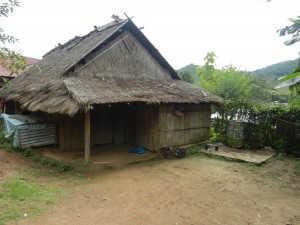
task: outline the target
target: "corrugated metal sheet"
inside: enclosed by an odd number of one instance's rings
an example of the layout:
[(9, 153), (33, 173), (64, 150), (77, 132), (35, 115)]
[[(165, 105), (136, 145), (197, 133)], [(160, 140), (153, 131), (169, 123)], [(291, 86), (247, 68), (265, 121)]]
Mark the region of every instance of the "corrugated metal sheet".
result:
[(42, 146), (46, 145), (57, 144), (56, 125), (54, 124), (47, 124), (45, 128), (39, 129), (19, 129), (18, 131), (19, 147), (22, 149), (30, 147), (35, 147)]

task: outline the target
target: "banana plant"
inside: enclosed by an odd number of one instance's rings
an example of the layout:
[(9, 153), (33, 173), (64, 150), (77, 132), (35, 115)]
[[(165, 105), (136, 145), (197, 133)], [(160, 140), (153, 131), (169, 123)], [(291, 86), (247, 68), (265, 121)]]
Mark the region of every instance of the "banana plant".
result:
[[(295, 19), (289, 19), (292, 23), (292, 25), (284, 27), (284, 28), (278, 30), (279, 36), (292, 35), (292, 37), (288, 40), (283, 43), (288, 46), (300, 42), (300, 16), (299, 16)], [(292, 74), (282, 77), (277, 80), (281, 82), (281, 83), (277, 85), (274, 89), (278, 89), (284, 87), (292, 87), (299, 86), (300, 84), (300, 60), (299, 58), (299, 63), (297, 67)]]

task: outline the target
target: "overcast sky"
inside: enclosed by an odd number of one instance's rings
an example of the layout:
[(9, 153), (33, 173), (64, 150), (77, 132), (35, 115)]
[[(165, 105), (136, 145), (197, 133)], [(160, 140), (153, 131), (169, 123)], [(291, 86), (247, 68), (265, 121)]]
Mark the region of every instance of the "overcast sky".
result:
[(274, 0), (268, 4), (263, 0), (148, 0), (111, 0), (106, 1), (92, 0), (20, 0), (21, 4), (8, 18), (1, 18), (1, 25), (7, 34), (13, 35), (19, 39), (19, 43), (13, 47), (28, 57), (40, 58), (59, 43), (63, 43), (77, 35), (83, 35), (92, 30), (94, 25), (103, 25), (111, 21), (111, 15), (115, 14), (125, 19), (124, 12), (133, 17), (133, 22), (139, 27), (145, 27), (142, 31), (173, 67), (177, 69), (191, 63), (203, 65), (203, 59), (208, 51), (214, 51), (218, 58), (216, 62), (218, 67), (231, 64), (243, 69), (252, 70), (264, 67), (279, 62), (299, 57), (300, 43), (288, 47), (283, 45), (284, 38), (279, 38), (277, 30), (289, 24), (288, 18), (294, 18), (300, 14), (300, 0)]

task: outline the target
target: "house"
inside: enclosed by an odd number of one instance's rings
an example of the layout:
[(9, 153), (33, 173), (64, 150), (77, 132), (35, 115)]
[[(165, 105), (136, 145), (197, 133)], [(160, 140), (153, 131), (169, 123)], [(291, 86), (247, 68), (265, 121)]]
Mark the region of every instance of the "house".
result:
[(96, 28), (86, 35), (80, 37), (76, 36), (67, 42), (56, 47), (44, 55), (43, 59), (36, 65), (12, 81), (10, 85), (0, 89), (0, 97), (19, 102), (22, 107), (32, 112), (43, 113), (58, 122), (59, 149), (68, 149), (85, 148), (85, 159), (89, 161), (90, 151), (90, 146), (108, 143), (128, 143), (156, 151), (163, 147), (184, 145), (208, 139), (210, 123), (210, 104), (220, 104), (219, 98), (182, 80), (166, 60), (129, 18), (123, 21), (116, 16), (114, 22)]
[[(18, 76), (16, 73), (12, 73), (2, 65), (1, 60), (0, 62), (0, 88), (4, 86), (7, 81), (9, 81)], [(26, 70), (32, 66), (38, 63), (40, 61), (37, 59), (24, 56), (27, 66)], [(3, 112), (4, 110), (5, 103), (4, 99), (0, 98), (0, 111)], [(15, 110), (15, 105), (10, 103), (9, 108), (11, 108), (7, 111), (14, 112)], [(22, 72), (21, 70), (20, 73)]]

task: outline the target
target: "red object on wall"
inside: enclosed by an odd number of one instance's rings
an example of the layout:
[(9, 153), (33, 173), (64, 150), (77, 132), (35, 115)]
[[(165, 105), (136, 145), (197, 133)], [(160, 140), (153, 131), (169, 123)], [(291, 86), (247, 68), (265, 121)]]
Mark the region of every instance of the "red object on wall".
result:
[(184, 112), (178, 109), (175, 109), (174, 111), (175, 115), (181, 117), (179, 116), (184, 116)]

